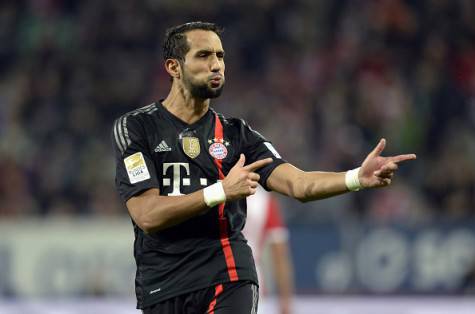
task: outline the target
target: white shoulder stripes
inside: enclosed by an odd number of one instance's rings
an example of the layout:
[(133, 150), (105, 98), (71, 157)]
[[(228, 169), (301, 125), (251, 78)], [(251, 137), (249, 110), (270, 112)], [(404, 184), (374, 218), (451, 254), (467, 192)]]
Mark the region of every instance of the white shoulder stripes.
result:
[(129, 138), (127, 127), (127, 115), (125, 115), (115, 121), (114, 126), (114, 135), (117, 147), (118, 147), (122, 154), (123, 154), (131, 143), (130, 136)]
[(117, 146), (123, 155), (129, 146), (130, 146), (131, 142), (127, 127), (127, 121), (128, 117), (132, 115), (135, 116), (141, 113), (150, 114), (154, 113), (158, 109), (155, 103), (145, 106), (130, 112), (124, 115), (115, 121), (113, 128), (114, 136)]
[(145, 113), (150, 114), (158, 110), (158, 106), (157, 108), (156, 103), (152, 103), (152, 104), (139, 108), (129, 113), (129, 114), (136, 115), (140, 113)]

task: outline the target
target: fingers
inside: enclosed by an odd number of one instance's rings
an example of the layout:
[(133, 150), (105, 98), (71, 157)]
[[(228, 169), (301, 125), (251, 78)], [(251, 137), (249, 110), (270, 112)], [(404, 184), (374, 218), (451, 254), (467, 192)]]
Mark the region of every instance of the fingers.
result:
[(392, 162), (397, 163), (409, 160), (413, 160), (417, 158), (418, 157), (414, 154), (403, 154), (405, 155), (400, 155), (392, 157), (390, 159)]
[(377, 177), (381, 179), (383, 179), (387, 178), (392, 179), (394, 176), (394, 171), (387, 171), (385, 172), (377, 171), (373, 174)]
[(397, 164), (393, 162), (389, 162), (378, 170), (374, 172), (374, 175), (378, 177), (384, 178), (388, 178), (393, 176), (394, 172), (398, 169), (398, 165)]
[[(392, 162), (397, 163), (409, 160), (413, 160), (417, 158), (418, 157), (414, 154), (402, 154), (404, 155), (399, 155), (391, 157), (386, 157)], [(374, 158), (380, 156), (386, 145), (386, 141), (383, 137), (377, 145), (373, 150), (368, 156)]]
[(243, 168), (249, 171), (253, 172), (256, 170), (269, 164), (273, 162), (272, 158), (268, 158), (264, 159), (256, 161), (255, 162), (244, 167)]
[(259, 181), (260, 179), (260, 175), (256, 173), (252, 172), (248, 174), (248, 178), (251, 180), (255, 181)]
[[(258, 185), (259, 185), (258, 180), (260, 179), (260, 175), (252, 172), (248, 174), (247, 184), (250, 188), (251, 190), (249, 191), (257, 189)], [(251, 195), (255, 193), (256, 192), (252, 193), (251, 194)]]
[(378, 178), (378, 181), (371, 187), (377, 187), (375, 188), (381, 187), (385, 187), (391, 185), (392, 181), (392, 179), (390, 178)]
[(383, 138), (382, 138), (377, 145), (370, 154), (370, 156), (375, 157), (379, 156), (382, 152), (384, 149), (386, 144), (386, 140)]
[(249, 180), (248, 179), (247, 183), (249, 187), (254, 188), (254, 189), (258, 187), (258, 183), (257, 181)]

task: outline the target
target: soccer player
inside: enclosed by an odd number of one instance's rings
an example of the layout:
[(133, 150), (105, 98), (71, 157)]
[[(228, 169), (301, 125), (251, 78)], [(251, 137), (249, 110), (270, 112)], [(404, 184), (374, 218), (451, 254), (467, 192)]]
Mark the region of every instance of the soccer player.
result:
[(220, 96), (225, 83), (224, 51), (221, 43), (219, 27), (211, 23), (193, 22), (168, 29), (164, 44), (164, 67), (172, 79), (170, 92), (165, 99), (130, 112), (117, 119), (113, 126), (112, 136), (116, 157), (116, 186), (127, 207), (133, 223), (135, 235), (134, 252), (137, 268), (135, 284), (138, 307), (145, 313), (214, 313), (218, 314), (255, 313), (257, 309), (258, 282), (252, 253), (241, 232), (246, 218), (246, 197), (255, 193), (258, 184), (266, 188), (303, 201), (316, 200), (364, 188), (388, 186), (400, 162), (416, 158), (413, 154), (385, 157), (380, 156), (385, 144), (384, 138), (366, 158), (360, 167), (346, 172), (305, 172), (286, 162), (269, 142), (242, 120), (223, 117), (210, 108), (210, 99)]
[[(291, 314), (291, 299), (293, 291), (293, 273), (288, 241), (289, 235), (288, 230), (282, 218), (280, 206), (276, 198), (259, 186), (255, 194), (247, 197), (247, 212), (246, 225), (242, 231), (252, 249), (257, 271), (259, 283), (259, 302), (262, 302), (262, 297), (267, 295), (266, 286), (264, 286), (265, 276), (268, 272), (264, 271), (264, 266), (271, 266), (273, 277), (277, 291), (279, 314)], [(264, 261), (262, 254), (265, 248), (269, 248), (271, 256)]]

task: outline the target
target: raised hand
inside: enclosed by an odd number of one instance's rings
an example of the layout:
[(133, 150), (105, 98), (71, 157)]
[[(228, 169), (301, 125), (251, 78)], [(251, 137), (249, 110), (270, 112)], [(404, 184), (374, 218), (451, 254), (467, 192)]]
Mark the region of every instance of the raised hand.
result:
[(226, 200), (234, 200), (243, 198), (255, 194), (260, 176), (256, 173), (254, 171), (272, 162), (272, 158), (268, 158), (256, 161), (254, 163), (244, 166), (245, 162), (245, 155), (241, 154), (239, 159), (222, 182), (224, 191), (226, 195)]
[(379, 187), (390, 185), (395, 172), (398, 168), (398, 164), (404, 161), (417, 159), (415, 154), (408, 154), (385, 157), (381, 156), (382, 151), (384, 150), (386, 143), (386, 139), (381, 139), (377, 146), (374, 149), (366, 158), (362, 164), (359, 173), (359, 179), (360, 183), (364, 188)]

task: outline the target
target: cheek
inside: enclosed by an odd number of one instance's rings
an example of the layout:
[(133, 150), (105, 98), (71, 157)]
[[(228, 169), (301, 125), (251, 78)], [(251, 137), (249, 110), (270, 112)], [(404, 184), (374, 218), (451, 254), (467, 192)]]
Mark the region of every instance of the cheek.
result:
[(208, 70), (204, 67), (195, 65), (195, 66), (188, 68), (185, 75), (193, 80), (197, 82), (207, 78), (208, 72)]
[(185, 71), (189, 72), (187, 73), (197, 74), (207, 70), (207, 64), (204, 62), (191, 62), (187, 64), (185, 64)]

